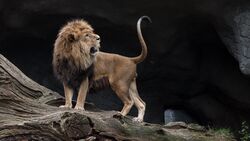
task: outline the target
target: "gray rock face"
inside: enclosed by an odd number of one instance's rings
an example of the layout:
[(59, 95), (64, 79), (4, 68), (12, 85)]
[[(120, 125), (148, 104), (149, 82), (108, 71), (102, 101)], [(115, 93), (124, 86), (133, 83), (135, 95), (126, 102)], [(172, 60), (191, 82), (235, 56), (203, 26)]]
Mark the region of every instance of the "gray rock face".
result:
[[(77, 18), (85, 18), (95, 28), (95, 32), (101, 36), (101, 50), (128, 56), (135, 56), (139, 54), (141, 49), (136, 33), (136, 20), (143, 15), (149, 15), (154, 23), (143, 27), (142, 31), (148, 46), (149, 53), (147, 59), (142, 63), (138, 65), (138, 76), (137, 80), (139, 92), (142, 98), (147, 104), (145, 120), (150, 122), (163, 123), (165, 109), (179, 109), (187, 112), (195, 121), (205, 124), (232, 126), (240, 126), (241, 119), (250, 120), (250, 79), (245, 76), (249, 74), (249, 5), (248, 0), (199, 0), (187, 1), (183, 0), (167, 1), (160, 0), (152, 1), (118, 1), (108, 0), (104, 3), (97, 0), (88, 1), (76, 0), (72, 1), (64, 0), (24, 0), (20, 1), (12, 0), (0, 0), (0, 53), (8, 58), (32, 79), (49, 88), (57, 91), (63, 95), (62, 85), (53, 76), (51, 63), (53, 46), (58, 30), (69, 20)], [(108, 90), (93, 94), (89, 94), (87, 98), (101, 109), (110, 110), (121, 110), (122, 104), (112, 91)], [(131, 115), (136, 115), (136, 111), (132, 109)]]
[(182, 121), (186, 123), (193, 123), (196, 121), (191, 118), (193, 117), (190, 117), (190, 115), (184, 111), (180, 110), (168, 109), (166, 110), (165, 110), (164, 114), (164, 118), (165, 124), (167, 124), (173, 122), (177, 122)]
[(250, 75), (250, 46), (249, 48), (250, 40), (250, 11), (249, 4), (246, 5), (236, 6), (229, 7), (225, 12), (223, 17), (222, 17), (225, 21), (221, 23), (224, 28), (221, 28), (220, 34), (222, 39), (227, 46), (232, 55), (239, 61), (239, 67), (242, 73), (246, 75)]

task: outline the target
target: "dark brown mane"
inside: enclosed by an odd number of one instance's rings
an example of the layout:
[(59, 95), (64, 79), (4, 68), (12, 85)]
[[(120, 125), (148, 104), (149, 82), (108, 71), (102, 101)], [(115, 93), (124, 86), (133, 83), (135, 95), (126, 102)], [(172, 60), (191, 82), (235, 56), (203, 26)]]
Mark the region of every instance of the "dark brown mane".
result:
[[(77, 88), (83, 80), (85, 78), (90, 76), (93, 72), (93, 65), (94, 57), (91, 56), (89, 52), (91, 46), (90, 44), (82, 43), (84, 42), (82, 36), (87, 33), (90, 34), (94, 34), (93, 29), (86, 21), (82, 20), (75, 20), (67, 23), (59, 32), (56, 40), (54, 45), (53, 60), (52, 65), (53, 63), (53, 70), (55, 75), (59, 80), (67, 85), (72, 88)], [(90, 41), (96, 41), (95, 37), (94, 39)]]
[(80, 69), (76, 66), (73, 59), (57, 59), (56, 62), (57, 62), (55, 66), (54, 64), (54, 73), (57, 78), (62, 82), (66, 83), (69, 86), (75, 89), (78, 88), (83, 79), (87, 77), (91, 77), (91, 76), (93, 72), (93, 64), (88, 68), (86, 70)]

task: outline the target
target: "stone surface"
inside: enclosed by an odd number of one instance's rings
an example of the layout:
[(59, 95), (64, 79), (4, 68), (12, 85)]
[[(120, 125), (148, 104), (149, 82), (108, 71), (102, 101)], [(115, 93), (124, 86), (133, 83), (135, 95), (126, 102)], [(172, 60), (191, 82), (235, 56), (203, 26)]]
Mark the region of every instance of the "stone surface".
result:
[(222, 19), (217, 23), (221, 24), (219, 30), (219, 35), (220, 33), (222, 39), (227, 46), (230, 52), (239, 62), (239, 67), (242, 73), (246, 75), (250, 75), (250, 50), (249, 46), (250, 42), (250, 18), (249, 13), (250, 15), (249, 1), (248, 4), (244, 5), (229, 6), (227, 9), (224, 9)]
[[(142, 31), (145, 37), (149, 50), (148, 58), (142, 63), (138, 65), (138, 87), (140, 95), (147, 102), (147, 108), (145, 118), (147, 122), (164, 123), (164, 111), (167, 109), (180, 109), (186, 111), (196, 121), (203, 124), (228, 126), (236, 127), (240, 126), (241, 120), (249, 120), (250, 116), (249, 112), (250, 108), (250, 79), (245, 75), (248, 75), (249, 57), (248, 44), (249, 4), (248, 0), (197, 0), (187, 1), (183, 0), (167, 1), (160, 0), (152, 1), (119, 1), (108, 0), (104, 3), (97, 0), (87, 1), (77, 0), (73, 1), (63, 0), (41, 0), (37, 1), (29, 0), (15, 1), (17, 0), (0, 0), (0, 53), (2, 53), (30, 77), (41, 84), (58, 92), (63, 95), (62, 85), (53, 77), (51, 62), (53, 44), (57, 33), (60, 27), (71, 19), (78, 18), (84, 18), (90, 22), (101, 37), (102, 51), (117, 53), (128, 56), (134, 56), (139, 54), (140, 50), (140, 46), (137, 39), (135, 25), (138, 18), (143, 15), (147, 15), (151, 17), (153, 22), (151, 25), (144, 25)], [(88, 95), (88, 101), (94, 103), (102, 109), (109, 110), (121, 110), (122, 104), (112, 91), (107, 90), (105, 91)], [(136, 110), (133, 109), (131, 115), (136, 115)]]
[(165, 124), (167, 124), (171, 122), (177, 122), (182, 121), (186, 123), (193, 123), (197, 122), (193, 119), (192, 118), (188, 113), (182, 110), (167, 109), (166, 111), (165, 109), (164, 116), (164, 120)]

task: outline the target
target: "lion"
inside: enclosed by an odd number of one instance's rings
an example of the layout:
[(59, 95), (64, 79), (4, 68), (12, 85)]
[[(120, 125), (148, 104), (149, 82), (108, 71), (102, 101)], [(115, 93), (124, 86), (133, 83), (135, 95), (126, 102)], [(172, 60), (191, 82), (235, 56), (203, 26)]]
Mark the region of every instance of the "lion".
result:
[(100, 36), (95, 33), (91, 25), (86, 21), (81, 19), (72, 21), (63, 26), (59, 32), (54, 45), (53, 58), (52, 62), (54, 73), (56, 76), (63, 84), (65, 96), (65, 105), (59, 107), (72, 108), (72, 99), (75, 88), (78, 88), (78, 95), (76, 104), (74, 109), (85, 110), (84, 107), (85, 100), (89, 89), (99, 80), (105, 79), (104, 82), (108, 82), (110, 87), (114, 91), (124, 104), (123, 108), (120, 113), (123, 117), (127, 115), (134, 104), (138, 110), (138, 116), (132, 119), (136, 122), (142, 122), (144, 118), (146, 104), (139, 96), (136, 84), (136, 79), (137, 75), (136, 70), (137, 64), (143, 61), (147, 55), (147, 47), (141, 32), (141, 22), (143, 19), (152, 20), (147, 16), (142, 16), (137, 23), (137, 32), (142, 48), (141, 54), (136, 57), (128, 57), (100, 51)]

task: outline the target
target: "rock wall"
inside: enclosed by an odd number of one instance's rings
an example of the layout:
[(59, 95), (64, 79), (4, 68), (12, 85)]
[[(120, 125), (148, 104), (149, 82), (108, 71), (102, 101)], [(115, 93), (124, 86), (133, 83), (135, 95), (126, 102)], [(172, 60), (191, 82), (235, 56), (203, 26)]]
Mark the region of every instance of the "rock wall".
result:
[[(62, 86), (53, 76), (51, 63), (53, 46), (54, 41), (59, 28), (69, 20), (77, 18), (83, 18), (89, 21), (93, 26), (102, 39), (102, 51), (117, 53), (128, 56), (134, 56), (140, 53), (140, 46), (136, 34), (136, 22), (139, 17), (143, 15), (148, 15), (153, 19), (153, 24), (143, 26), (143, 33), (149, 48), (149, 54), (147, 60), (138, 65), (138, 85), (140, 94), (147, 104), (146, 121), (161, 123), (164, 121), (164, 110), (169, 109), (183, 110), (188, 113), (190, 117), (200, 123), (207, 124), (232, 126), (236, 127), (240, 125), (241, 120), (249, 119), (250, 101), (250, 79), (247, 77), (250, 71), (249, 64), (249, 56), (250, 52), (248, 48), (249, 40), (249, 2), (245, 1), (215, 0), (196, 0), (186, 1), (182, 0), (170, 1), (157, 0), (152, 2), (139, 0), (135, 1), (118, 1), (110, 0), (103, 2), (96, 0), (89, 1), (77, 0), (73, 1), (61, 0), (42, 0), (38, 1), (28, 0), (17, 1), (11, 0), (1, 0), (0, 5), (0, 53), (4, 55), (9, 59), (31, 78), (48, 87), (63, 94)], [(98, 107), (111, 110), (112, 109), (118, 110), (122, 108), (120, 100), (110, 90), (88, 95), (88, 101), (95, 103)], [(136, 114), (134, 108), (131, 115)]]

